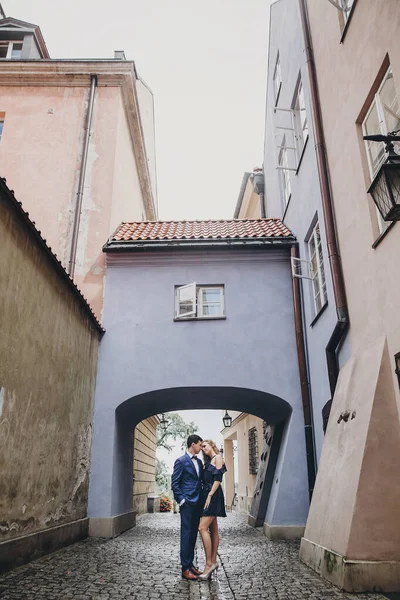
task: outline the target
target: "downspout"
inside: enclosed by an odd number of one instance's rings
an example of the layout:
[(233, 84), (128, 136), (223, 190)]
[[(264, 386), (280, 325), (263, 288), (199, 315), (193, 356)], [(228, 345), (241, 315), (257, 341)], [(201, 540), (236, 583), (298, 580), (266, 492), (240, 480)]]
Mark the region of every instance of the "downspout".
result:
[(68, 265), (68, 273), (73, 279), (75, 268), (80, 220), (81, 215), (85, 178), (90, 135), (95, 93), (95, 89), (97, 85), (97, 76), (92, 74), (91, 76), (91, 82), (89, 95), (89, 99), (84, 129), (84, 138), (78, 185), (77, 196), (75, 207), (74, 216), (73, 228), (71, 241), (70, 254)]
[[(313, 427), (310, 391), (308, 377), (303, 327), (300, 281), (298, 277), (292, 277), (292, 285), (294, 312), (295, 330), (297, 352), (303, 410), (306, 449), (309, 496), (311, 501), (316, 476), (315, 459), (314, 436)], [(299, 258), (298, 244), (291, 246), (291, 257)]]
[(299, 5), (305, 48), (306, 64), (310, 87), (312, 111), (312, 118), (315, 140), (315, 147), (320, 187), (328, 253), (336, 307), (337, 321), (325, 350), (331, 395), (333, 399), (339, 373), (338, 349), (344, 338), (349, 326), (349, 320), (343, 275), (336, 233), (332, 194), (330, 185), (328, 164), (327, 160), (318, 88), (316, 71), (311, 42), (311, 37), (306, 0), (299, 0)]

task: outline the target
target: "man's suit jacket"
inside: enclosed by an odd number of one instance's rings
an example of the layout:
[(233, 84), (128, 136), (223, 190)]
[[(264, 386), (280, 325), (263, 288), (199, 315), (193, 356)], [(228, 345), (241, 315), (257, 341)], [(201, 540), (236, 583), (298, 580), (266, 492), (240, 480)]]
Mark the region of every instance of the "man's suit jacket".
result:
[[(175, 500), (176, 500), (179, 505), (183, 499), (190, 505), (196, 505), (201, 499), (203, 475), (203, 465), (201, 461), (196, 458), (194, 460), (186, 453), (176, 460), (174, 466), (171, 482)], [(194, 462), (196, 460), (199, 467), (199, 475), (198, 477)]]

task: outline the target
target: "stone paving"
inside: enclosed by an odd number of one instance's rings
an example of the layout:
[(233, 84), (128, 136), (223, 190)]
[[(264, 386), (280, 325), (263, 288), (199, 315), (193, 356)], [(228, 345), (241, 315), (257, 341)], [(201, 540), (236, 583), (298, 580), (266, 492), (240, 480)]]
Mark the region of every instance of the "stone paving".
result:
[[(385, 600), (383, 596), (375, 594), (351, 594), (343, 593), (321, 579), (311, 570), (298, 561), (298, 542), (269, 542), (260, 531), (249, 527), (245, 517), (232, 513), (225, 519), (219, 519), (221, 534), (220, 567), (211, 582), (189, 582), (182, 580), (178, 561), (179, 545), (179, 515), (167, 514), (141, 515), (135, 528), (112, 540), (90, 538), (49, 555), (0, 577), (0, 600), (122, 600), (126, 599), (147, 600), (338, 600)], [(197, 551), (199, 566), (204, 564), (203, 551), (198, 540)]]

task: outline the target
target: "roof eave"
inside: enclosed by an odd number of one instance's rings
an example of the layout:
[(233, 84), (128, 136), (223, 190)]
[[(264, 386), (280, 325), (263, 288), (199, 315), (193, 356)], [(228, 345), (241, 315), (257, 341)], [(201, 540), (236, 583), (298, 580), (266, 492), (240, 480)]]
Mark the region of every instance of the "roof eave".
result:
[(103, 247), (103, 252), (107, 253), (114, 252), (124, 252), (146, 250), (154, 250), (177, 249), (189, 248), (193, 249), (214, 248), (247, 248), (286, 247), (291, 247), (296, 241), (295, 236), (289, 236), (285, 237), (244, 238), (217, 239), (159, 240), (115, 241), (107, 242)]

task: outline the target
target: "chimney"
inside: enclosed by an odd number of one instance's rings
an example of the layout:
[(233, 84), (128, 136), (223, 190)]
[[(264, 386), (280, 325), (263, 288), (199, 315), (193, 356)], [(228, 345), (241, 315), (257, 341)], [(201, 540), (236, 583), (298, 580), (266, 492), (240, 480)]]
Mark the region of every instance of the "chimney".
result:
[(114, 53), (114, 59), (117, 60), (126, 60), (126, 58), (124, 50), (115, 50)]

